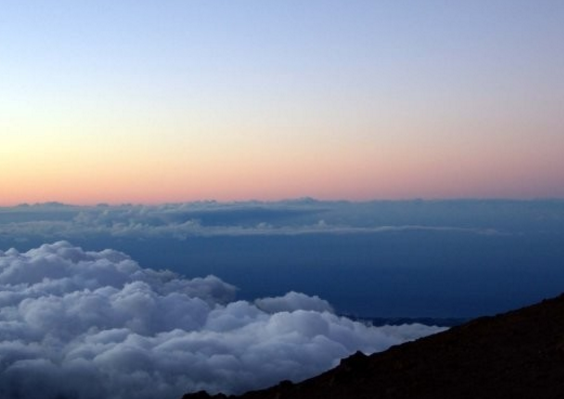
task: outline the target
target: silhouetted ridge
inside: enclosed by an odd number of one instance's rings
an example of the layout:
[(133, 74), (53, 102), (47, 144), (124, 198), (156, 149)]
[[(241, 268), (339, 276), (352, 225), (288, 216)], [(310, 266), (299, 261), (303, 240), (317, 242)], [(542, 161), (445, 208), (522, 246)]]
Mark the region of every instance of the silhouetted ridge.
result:
[(541, 303), (497, 316), (480, 318), (438, 334), (394, 347), (384, 352), (366, 356), (359, 352), (344, 360), (335, 368), (314, 378), (295, 384), (286, 381), (268, 389), (250, 392), (239, 396), (209, 395), (204, 392), (184, 395), (183, 399), (233, 398), (244, 399), (380, 399), (453, 399), (457, 398), (480, 399), (502, 398), (559, 399), (564, 398), (564, 295)]

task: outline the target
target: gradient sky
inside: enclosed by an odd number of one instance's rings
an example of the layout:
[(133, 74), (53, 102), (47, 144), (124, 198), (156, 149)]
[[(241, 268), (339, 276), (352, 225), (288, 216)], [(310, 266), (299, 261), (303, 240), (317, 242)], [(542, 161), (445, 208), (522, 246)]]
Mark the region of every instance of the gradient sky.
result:
[(0, 5), (0, 205), (57, 200), (79, 204), (135, 202), (150, 203), (216, 199), (220, 200), (271, 199), (310, 196), (326, 199), (363, 199), (463, 197), (564, 197), (564, 1), (514, 1), (174, 1), (39, 1), (3, 0)]

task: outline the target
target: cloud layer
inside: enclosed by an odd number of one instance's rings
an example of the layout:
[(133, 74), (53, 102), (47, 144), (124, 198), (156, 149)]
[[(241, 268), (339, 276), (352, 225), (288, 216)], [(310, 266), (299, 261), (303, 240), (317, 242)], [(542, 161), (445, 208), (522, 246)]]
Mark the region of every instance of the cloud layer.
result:
[(441, 328), (416, 325), (373, 327), (335, 315), (327, 301), (291, 291), (283, 297), (258, 299), (254, 302), (235, 300), (237, 288), (214, 277), (186, 279), (172, 272), (144, 269), (126, 255), (116, 251), (87, 252), (66, 242), (58, 242), (21, 253), (13, 249), (0, 253), (0, 397), (29, 399), (160, 398), (175, 398), (184, 392), (202, 390), (235, 393), (267, 386), (283, 379), (299, 380), (315, 375), (336, 365), (340, 359), (358, 350), (371, 353), (405, 341), (436, 332)]
[[(320, 202), (312, 200), (303, 201), (219, 203), (213, 201), (152, 206), (131, 205), (82, 207), (53, 204), (0, 208), (0, 240), (18, 237), (23, 240), (33, 237), (67, 240), (100, 237), (143, 239), (161, 238), (183, 240), (190, 237), (299, 235), (306, 234), (358, 234), (395, 233), (407, 231), (449, 232), (461, 234), (476, 234), (480, 235), (499, 234), (498, 227), (507, 232), (506, 220), (502, 220), (499, 226), (491, 221), (495, 219), (495, 203), (470, 202), (470, 204), (449, 202), (378, 202), (370, 203)], [(534, 220), (540, 216), (521, 205), (512, 211), (509, 219), (514, 220), (527, 213), (526, 221)], [(542, 209), (541, 216), (546, 216), (552, 208)]]

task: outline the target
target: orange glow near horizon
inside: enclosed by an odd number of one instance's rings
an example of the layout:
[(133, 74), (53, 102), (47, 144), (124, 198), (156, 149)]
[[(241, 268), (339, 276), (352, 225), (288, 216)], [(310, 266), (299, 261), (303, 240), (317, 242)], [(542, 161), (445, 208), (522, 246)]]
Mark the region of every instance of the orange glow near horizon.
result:
[[(564, 196), (563, 188), (554, 183), (562, 181), (564, 165), (556, 156), (538, 158), (534, 152), (524, 146), (514, 148), (504, 155), (487, 148), (478, 153), (471, 145), (464, 150), (455, 147), (435, 145), (424, 148), (416, 144), (379, 146), (367, 144), (357, 146), (349, 143), (320, 143), (314, 150), (311, 146), (295, 147), (287, 144), (261, 143), (260, 147), (247, 146), (236, 151), (208, 146), (193, 147), (194, 155), (190, 154), (185, 146), (172, 147), (153, 152), (148, 148), (134, 152), (117, 146), (98, 153), (95, 149), (75, 151), (44, 148), (26, 156), (17, 155), (1, 160), (0, 178), (4, 187), (0, 202), (2, 206), (53, 201), (82, 205), (132, 203), (150, 204), (204, 200), (232, 201), (255, 200), (277, 200), (309, 196), (314, 198), (331, 200), (346, 199), (351, 200), (478, 197), (483, 198), (527, 198)], [(545, 156), (550, 152), (558, 152), (557, 148), (536, 148)]]

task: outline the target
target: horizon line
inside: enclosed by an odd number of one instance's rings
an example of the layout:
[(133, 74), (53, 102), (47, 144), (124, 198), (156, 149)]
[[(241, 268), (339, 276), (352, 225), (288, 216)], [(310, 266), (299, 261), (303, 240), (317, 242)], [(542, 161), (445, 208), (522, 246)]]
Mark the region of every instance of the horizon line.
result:
[(564, 201), (564, 197), (532, 197), (528, 198), (518, 197), (429, 197), (391, 198), (378, 198), (359, 200), (342, 198), (338, 199), (323, 199), (307, 196), (268, 200), (264, 200), (253, 198), (242, 200), (223, 200), (209, 199), (178, 201), (146, 202), (113, 202), (79, 203), (65, 202), (54, 200), (39, 202), (22, 202), (10, 204), (0, 204), (0, 208), (51, 207), (109, 207), (132, 206), (146, 206), (150, 207), (154, 206), (196, 204), (248, 204), (252, 203), (269, 204), (292, 203), (339, 203), (362, 204), (382, 202), (454, 202), (458, 201), (493, 202), (559, 202)]

